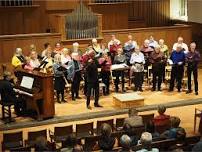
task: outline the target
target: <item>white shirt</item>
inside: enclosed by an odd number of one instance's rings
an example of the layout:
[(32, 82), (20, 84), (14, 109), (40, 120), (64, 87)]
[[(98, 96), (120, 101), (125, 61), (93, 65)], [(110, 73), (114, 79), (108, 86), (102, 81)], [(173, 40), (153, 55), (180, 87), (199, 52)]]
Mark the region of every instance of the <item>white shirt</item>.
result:
[(154, 40), (152, 41), (150, 41), (149, 44), (150, 47), (154, 47), (155, 48), (158, 44), (158, 42)]
[(43, 57), (47, 56), (46, 55), (47, 50), (45, 50), (47, 49), (43, 50), (41, 56)]
[(112, 39), (108, 44), (108, 49), (110, 49), (110, 46), (115, 44), (118, 45), (120, 44), (120, 41), (117, 39), (116, 38), (113, 42)]
[[(187, 44), (183, 43), (181, 43), (183, 49), (185, 50), (184, 52), (186, 55), (189, 51)], [(180, 43), (174, 43), (173, 48), (173, 50), (176, 50), (177, 49), (177, 45)]]
[(138, 54), (135, 52), (134, 52), (131, 57), (130, 62), (132, 64), (134, 64), (136, 62), (145, 64), (144, 54), (141, 52), (138, 53)]

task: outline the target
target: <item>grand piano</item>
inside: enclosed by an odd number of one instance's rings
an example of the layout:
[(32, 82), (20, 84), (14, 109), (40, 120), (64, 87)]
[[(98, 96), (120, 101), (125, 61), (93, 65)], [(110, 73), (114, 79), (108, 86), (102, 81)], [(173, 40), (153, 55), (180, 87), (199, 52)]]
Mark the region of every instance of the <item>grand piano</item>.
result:
[(17, 82), (14, 88), (17, 94), (24, 98), (26, 102), (26, 107), (28, 111), (30, 109), (36, 112), (36, 115), (34, 116), (37, 120), (41, 120), (49, 118), (52, 118), (55, 114), (54, 96), (53, 79), (53, 74), (43, 73), (39, 71), (29, 71), (22, 69), (16, 69), (14, 73), (17, 78)]

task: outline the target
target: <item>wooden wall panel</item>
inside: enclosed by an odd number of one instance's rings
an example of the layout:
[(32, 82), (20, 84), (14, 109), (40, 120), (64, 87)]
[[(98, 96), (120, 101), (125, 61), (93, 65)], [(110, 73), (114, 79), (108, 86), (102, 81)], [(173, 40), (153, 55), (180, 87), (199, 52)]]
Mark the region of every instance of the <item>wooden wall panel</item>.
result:
[(29, 53), (29, 47), (31, 44), (35, 44), (38, 52), (41, 52), (44, 48), (44, 43), (49, 42), (54, 48), (55, 43), (60, 41), (61, 39), (61, 35), (58, 33), (49, 34), (45, 33), (40, 33), (42, 34), (25, 34), (9, 36), (0, 36), (0, 63), (6, 62), (10, 62), (12, 57), (14, 53), (16, 48), (19, 47), (23, 49), (23, 53), (26, 55), (30, 54)]
[(130, 22), (131, 21), (140, 20), (144, 20), (147, 26), (159, 26), (166, 25), (169, 23), (170, 17), (170, 0), (149, 0), (145, 1), (132, 1), (130, 2), (128, 12)]
[(145, 39), (149, 38), (150, 35), (153, 35), (155, 39), (155, 40), (164, 39), (166, 44), (167, 44), (170, 49), (172, 48), (173, 44), (177, 41), (177, 37), (182, 36), (184, 39), (185, 43), (190, 44), (190, 43), (192, 40), (192, 30), (191, 26), (187, 25), (179, 25), (177, 26), (158, 27), (142, 28), (132, 29), (114, 30), (107, 30), (103, 31), (103, 42), (109, 42), (111, 33), (112, 34), (115, 34), (116, 36), (122, 43), (123, 45), (127, 40), (127, 36), (128, 34), (132, 34), (134, 38), (137, 42), (139, 46), (142, 46)]

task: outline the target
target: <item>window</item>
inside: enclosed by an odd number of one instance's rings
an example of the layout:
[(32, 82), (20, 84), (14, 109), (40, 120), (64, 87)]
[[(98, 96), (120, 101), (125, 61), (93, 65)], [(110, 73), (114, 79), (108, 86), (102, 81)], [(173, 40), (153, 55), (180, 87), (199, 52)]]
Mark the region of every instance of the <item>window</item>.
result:
[(188, 20), (187, 11), (187, 0), (170, 0), (170, 13), (171, 19), (175, 19), (187, 21)]

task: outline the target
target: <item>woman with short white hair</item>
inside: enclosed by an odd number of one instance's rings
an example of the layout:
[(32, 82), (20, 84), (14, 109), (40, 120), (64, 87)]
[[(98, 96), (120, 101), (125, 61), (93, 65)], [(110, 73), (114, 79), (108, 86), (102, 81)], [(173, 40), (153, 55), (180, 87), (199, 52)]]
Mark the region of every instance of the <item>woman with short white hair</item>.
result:
[(20, 48), (16, 48), (16, 50), (14, 56), (12, 58), (12, 64), (15, 68), (16, 67), (23, 65), (25, 62), (26, 64), (26, 61), (22, 53), (22, 49)]

